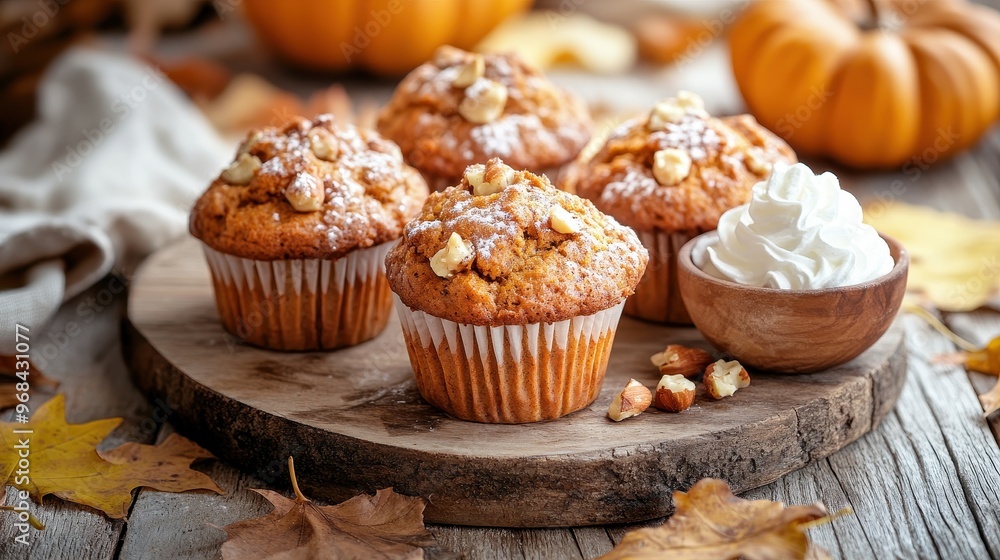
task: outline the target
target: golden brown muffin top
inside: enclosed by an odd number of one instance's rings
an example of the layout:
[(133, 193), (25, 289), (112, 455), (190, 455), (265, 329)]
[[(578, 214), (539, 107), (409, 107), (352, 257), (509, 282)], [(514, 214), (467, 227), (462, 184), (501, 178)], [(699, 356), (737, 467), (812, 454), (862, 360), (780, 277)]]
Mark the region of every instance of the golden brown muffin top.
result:
[(497, 158), (486, 163), (470, 166), (460, 184), (429, 196), (420, 215), (406, 227), (402, 241), (391, 250), (386, 260), (389, 285), (406, 306), (458, 323), (482, 325), (523, 324), (559, 321), (608, 309), (632, 294), (644, 271), (649, 256), (633, 231), (597, 210), (590, 201), (558, 190), (544, 177), (525, 171), (516, 172)]
[(597, 207), (627, 225), (643, 231), (690, 232), (694, 233), (715, 229), (722, 213), (731, 208), (749, 202), (753, 185), (769, 176), (772, 165), (777, 162), (794, 163), (798, 160), (790, 147), (781, 139), (761, 126), (749, 115), (720, 118), (712, 118), (704, 111), (702, 99), (693, 94), (682, 92), (677, 97), (658, 103), (649, 114), (626, 122), (612, 132), (599, 152), (574, 170), (576, 192), (594, 201)]
[(399, 238), (407, 221), (417, 214), (428, 192), (426, 184), (418, 172), (404, 163), (397, 146), (373, 131), (360, 129), (348, 124), (336, 124), (331, 115), (320, 115), (314, 121), (298, 117), (281, 128), (270, 127), (250, 132), (239, 148), (233, 163), (215, 180), (195, 204), (190, 217), (190, 232), (217, 251), (249, 259), (270, 260), (313, 258), (333, 259), (356, 249), (369, 247)]
[(498, 156), (514, 167), (535, 170), (561, 165), (576, 157), (589, 140), (592, 124), (586, 105), (575, 96), (554, 86), (539, 70), (529, 66), (515, 54), (474, 54), (450, 47), (441, 47), (432, 60), (415, 69), (401, 81), (390, 102), (380, 113), (377, 127), (380, 132), (400, 145), (407, 162), (430, 176), (453, 178), (457, 181), (469, 164), (481, 163)]

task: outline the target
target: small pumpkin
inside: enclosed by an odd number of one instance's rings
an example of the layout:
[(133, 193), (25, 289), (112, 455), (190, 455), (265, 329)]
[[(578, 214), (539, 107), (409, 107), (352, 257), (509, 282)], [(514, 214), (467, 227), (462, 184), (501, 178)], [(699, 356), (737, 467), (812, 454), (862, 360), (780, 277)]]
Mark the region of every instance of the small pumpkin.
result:
[[(870, 10), (839, 0), (768, 0), (752, 3), (730, 30), (730, 48), (735, 79), (752, 113), (763, 124), (785, 138), (801, 154), (824, 156), (857, 168), (892, 168), (910, 164), (925, 165), (953, 154), (976, 142), (1000, 115), (1000, 13), (962, 0), (869, 0)], [(872, 24), (860, 23), (850, 18), (849, 14), (866, 13)]]
[(244, 8), (247, 18), (263, 41), (281, 56), (296, 65), (314, 70), (337, 71), (353, 68), (361, 68), (383, 75), (398, 75), (406, 73), (431, 57), (437, 47), (447, 43), (468, 50), (504, 19), (527, 8), (532, 0), (370, 0), (363, 2), (352, 0), (290, 0), (279, 2), (268, 0), (244, 0)]

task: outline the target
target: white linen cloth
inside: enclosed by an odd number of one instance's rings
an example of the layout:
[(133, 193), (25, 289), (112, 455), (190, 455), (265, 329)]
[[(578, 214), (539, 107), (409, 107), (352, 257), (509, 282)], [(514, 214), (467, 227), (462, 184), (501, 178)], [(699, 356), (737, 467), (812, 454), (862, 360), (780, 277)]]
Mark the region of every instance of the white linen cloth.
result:
[(13, 354), (15, 323), (41, 329), (62, 303), (101, 279), (116, 266), (136, 260), (186, 232), (187, 214), (194, 200), (231, 157), (231, 150), (180, 90), (155, 69), (123, 54), (89, 48), (78, 48), (67, 52), (49, 68), (38, 89), (38, 118), (18, 134), (0, 155), (0, 354)]

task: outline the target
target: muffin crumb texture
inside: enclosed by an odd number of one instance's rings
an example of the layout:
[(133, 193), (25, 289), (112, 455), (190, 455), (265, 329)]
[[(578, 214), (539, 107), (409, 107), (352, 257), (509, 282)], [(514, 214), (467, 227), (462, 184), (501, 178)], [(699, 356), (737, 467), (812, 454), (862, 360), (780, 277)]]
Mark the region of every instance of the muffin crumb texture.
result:
[(753, 185), (766, 178), (775, 162), (793, 163), (797, 161), (793, 151), (779, 138), (759, 125), (750, 115), (719, 118), (709, 117), (699, 96), (681, 91), (676, 97), (659, 102), (646, 116), (627, 121), (611, 132), (603, 147), (589, 161), (581, 163), (574, 174), (577, 178), (574, 186), (579, 194), (593, 200), (598, 208), (640, 231), (696, 232), (714, 229), (723, 211), (749, 201)]
[(591, 120), (585, 104), (577, 97), (556, 87), (538, 70), (527, 65), (514, 54), (476, 54), (449, 47), (441, 47), (432, 61), (419, 66), (400, 83), (392, 99), (379, 116), (378, 131), (399, 144), (407, 161), (429, 176), (459, 178), (467, 165), (498, 156), (515, 168), (539, 169), (562, 165), (572, 160), (590, 139)]
[(313, 120), (297, 118), (282, 127), (252, 131), (240, 146), (232, 164), (226, 168), (199, 199), (191, 213), (190, 228), (192, 234), (214, 249), (230, 255), (257, 260), (312, 259), (338, 258), (353, 250), (369, 247), (399, 238), (406, 222), (416, 214), (427, 194), (427, 186), (417, 171), (405, 164), (397, 146), (374, 132), (335, 122), (330, 115), (322, 115)]
[[(515, 171), (496, 158), (484, 165), (470, 166), (468, 174), (457, 186), (430, 195), (420, 215), (406, 227), (402, 241), (391, 250), (386, 261), (390, 285), (406, 306), (456, 323), (482, 325), (549, 323), (592, 314), (611, 307), (631, 295), (645, 268), (648, 256), (634, 232), (597, 210), (591, 202), (556, 189), (544, 178), (525, 171)], [(492, 183), (497, 190), (476, 188), (483, 183)]]

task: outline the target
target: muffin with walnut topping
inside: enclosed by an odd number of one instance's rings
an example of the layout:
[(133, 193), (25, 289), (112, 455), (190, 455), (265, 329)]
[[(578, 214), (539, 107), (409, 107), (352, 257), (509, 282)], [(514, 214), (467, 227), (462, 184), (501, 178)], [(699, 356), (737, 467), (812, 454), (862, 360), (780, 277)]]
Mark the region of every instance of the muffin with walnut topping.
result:
[(252, 131), (241, 145), (234, 160), (198, 199), (190, 215), (190, 232), (203, 243), (214, 285), (217, 307), (226, 330), (254, 345), (281, 350), (317, 350), (352, 345), (374, 337), (385, 328), (392, 304), (382, 262), (391, 245), (401, 236), (404, 225), (417, 214), (429, 190), (418, 172), (404, 163), (397, 146), (374, 132), (335, 123), (331, 116), (318, 116), (314, 121), (298, 118), (283, 127)]
[(421, 171), (434, 191), (458, 183), (467, 166), (498, 157), (516, 168), (546, 174), (554, 181), (562, 166), (574, 160), (590, 139), (592, 123), (586, 107), (577, 97), (556, 87), (538, 70), (529, 66), (514, 54), (476, 54), (449, 47), (441, 47), (433, 59), (414, 70), (399, 84), (390, 102), (381, 112), (378, 121), (378, 131), (399, 144), (407, 162)]
[(430, 195), (420, 215), (406, 226), (401, 242), (388, 253), (386, 264), (390, 287), (397, 297), (397, 307), (418, 389), (428, 402), (457, 418), (490, 423), (520, 423), (556, 418), (587, 406), (598, 396), (623, 303), (641, 278), (648, 256), (635, 234), (595, 208), (591, 202), (554, 188), (545, 177), (513, 169), (495, 158), (486, 164), (471, 165), (458, 185)]
[(701, 98), (689, 92), (680, 92), (677, 97), (660, 102), (645, 116), (624, 123), (611, 133), (601, 149), (589, 161), (580, 162), (573, 172), (575, 192), (592, 200), (598, 208), (635, 229), (651, 257), (651, 262), (634, 295), (626, 302), (625, 313), (647, 320), (687, 324), (690, 319), (681, 299), (677, 283), (677, 254), (682, 245), (699, 234), (715, 229), (723, 212), (750, 201), (753, 184), (768, 178), (775, 162), (796, 163), (796, 155), (785, 142), (761, 126), (750, 115), (716, 118), (707, 115)]

